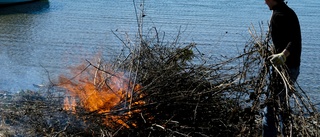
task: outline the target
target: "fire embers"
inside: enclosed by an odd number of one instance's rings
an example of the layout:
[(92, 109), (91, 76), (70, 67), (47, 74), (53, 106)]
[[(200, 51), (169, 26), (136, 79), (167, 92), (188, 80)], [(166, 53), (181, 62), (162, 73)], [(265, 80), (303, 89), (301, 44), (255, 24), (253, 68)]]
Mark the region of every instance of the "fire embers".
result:
[(74, 77), (68, 78), (65, 76), (60, 76), (59, 79), (60, 87), (66, 89), (69, 96), (66, 96), (64, 102), (64, 110), (69, 111), (76, 115), (84, 112), (77, 112), (79, 107), (79, 110), (84, 110), (90, 113), (94, 113), (104, 117), (104, 124), (107, 126), (117, 126), (113, 124), (115, 123), (121, 125), (127, 128), (131, 126), (136, 126), (135, 123), (130, 123), (130, 126), (126, 121), (130, 118), (132, 114), (136, 113), (140, 113), (141, 110), (137, 109), (132, 109), (141, 106), (146, 103), (140, 99), (143, 98), (143, 94), (141, 92), (141, 86), (132, 82), (125, 76), (123, 72), (116, 72), (109, 69), (102, 69), (91, 65), (91, 64), (87, 66), (81, 65), (77, 67), (71, 68), (71, 72)]

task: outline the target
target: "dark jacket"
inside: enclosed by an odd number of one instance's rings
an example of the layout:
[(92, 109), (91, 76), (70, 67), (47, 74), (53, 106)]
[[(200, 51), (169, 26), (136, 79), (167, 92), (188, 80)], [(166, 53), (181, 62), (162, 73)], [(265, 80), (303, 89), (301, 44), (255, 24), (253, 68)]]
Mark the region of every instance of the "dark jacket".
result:
[(286, 64), (289, 68), (295, 67), (299, 67), (300, 66), (301, 50), (301, 33), (299, 21), (297, 16), (294, 11), (290, 8), (285, 4), (285, 3), (281, 2), (279, 4), (272, 8), (273, 12), (270, 23), (270, 28), (272, 40), (274, 45), (276, 49), (276, 52), (279, 53), (286, 49), (290, 52), (290, 55), (287, 57)]

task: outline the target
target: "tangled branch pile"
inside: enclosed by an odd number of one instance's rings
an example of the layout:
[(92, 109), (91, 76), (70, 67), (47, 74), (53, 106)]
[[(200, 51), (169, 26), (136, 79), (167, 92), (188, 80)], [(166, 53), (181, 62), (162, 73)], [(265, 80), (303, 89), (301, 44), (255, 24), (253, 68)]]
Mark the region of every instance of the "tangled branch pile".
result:
[(57, 87), (44, 95), (37, 92), (29, 91), (19, 93), (13, 96), (3, 96), (1, 107), (1, 113), (2, 123), (0, 133), (5, 135), (60, 136), (259, 136), (261, 132), (261, 109), (268, 103), (272, 103), (279, 108), (276, 113), (287, 113), (291, 119), (288, 126), (289, 133), (294, 136), (319, 136), (318, 114), (312, 103), (302, 89), (296, 88), (291, 83), (283, 84), (285, 89), (290, 90), (290, 95), (287, 96), (288, 104), (279, 104), (277, 96), (267, 98), (266, 94), (271, 92), (270, 83), (287, 81), (284, 67), (274, 66), (278, 68), (278, 74), (283, 75), (283, 79), (273, 79), (271, 65), (266, 58), (272, 53), (272, 48), (268, 38), (255, 33), (255, 30), (251, 30), (252, 39), (247, 42), (243, 53), (236, 57), (221, 59), (215, 63), (210, 64), (206, 62), (214, 62), (206, 57), (197, 49), (195, 42), (182, 47), (177, 41), (165, 43), (159, 39), (158, 31), (154, 28), (155, 37), (144, 37), (135, 42), (122, 42), (125, 44), (123, 52), (113, 63), (107, 63), (102, 60), (96, 61), (87, 61), (85, 65), (81, 65), (72, 70), (75, 72), (72, 78), (61, 76), (60, 82), (57, 86), (67, 90), (68, 96), (61, 97), (61, 89)]
[[(134, 102), (142, 99), (145, 103), (137, 108), (141, 110), (137, 115), (132, 115), (127, 122), (135, 123), (137, 126), (132, 128), (135, 135), (152, 136), (235, 136), (239, 135), (252, 136), (257, 136), (261, 134), (261, 118), (260, 114), (262, 107), (271, 102), (276, 103), (280, 106), (279, 113), (288, 113), (292, 119), (290, 126), (290, 133), (296, 136), (318, 136), (318, 126), (316, 125), (318, 117), (317, 112), (312, 103), (303, 90), (294, 88), (291, 83), (283, 84), (289, 86), (284, 88), (290, 88), (291, 95), (287, 96), (288, 104), (279, 104), (277, 97), (271, 97), (267, 98), (266, 94), (271, 92), (270, 82), (282, 82), (282, 79), (273, 79), (271, 65), (266, 58), (272, 53), (272, 47), (267, 37), (257, 35), (255, 30), (251, 30), (252, 38), (246, 45), (243, 53), (236, 57), (214, 64), (207, 64), (201, 52), (197, 50), (195, 43), (191, 43), (184, 47), (179, 47), (176, 42), (163, 45), (158, 38), (158, 33), (155, 38), (142, 39), (135, 46), (126, 45), (129, 49), (129, 54), (114, 63), (114, 67), (118, 70), (130, 70), (129, 73), (134, 75), (129, 80), (142, 85), (141, 93), (145, 96), (142, 98), (135, 98)], [(281, 75), (285, 75), (286, 72), (284, 68), (277, 66)]]
[[(70, 96), (61, 95), (61, 88), (50, 89), (46, 94), (30, 91), (21, 92), (13, 96), (2, 95), (1, 112), (2, 125), (0, 131), (1, 135), (60, 136), (259, 136), (261, 132), (261, 109), (268, 103), (273, 103), (277, 108), (277, 114), (287, 113), (291, 119), (287, 126), (289, 134), (296, 136), (319, 136), (318, 112), (303, 90), (295, 87), (287, 79), (285, 68), (271, 65), (266, 58), (273, 52), (269, 39), (251, 29), (252, 38), (246, 45), (243, 52), (236, 57), (217, 60), (210, 65), (206, 62), (214, 62), (202, 54), (194, 42), (184, 46), (179, 45), (178, 39), (171, 43), (159, 39), (158, 31), (154, 28), (155, 37), (141, 37), (135, 42), (124, 42), (125, 48), (118, 58), (111, 63), (107, 63), (102, 60), (96, 61), (87, 61), (85, 65), (81, 65), (72, 70), (76, 72), (72, 78), (61, 76), (60, 83), (55, 86), (65, 88)], [(273, 89), (269, 84), (282, 82), (287, 84), (281, 84), (288, 94), (286, 99), (288, 103), (284, 104), (279, 103), (276, 95), (269, 97), (265, 96)], [(282, 75), (282, 79), (272, 79), (272, 68), (277, 68), (278, 75)]]

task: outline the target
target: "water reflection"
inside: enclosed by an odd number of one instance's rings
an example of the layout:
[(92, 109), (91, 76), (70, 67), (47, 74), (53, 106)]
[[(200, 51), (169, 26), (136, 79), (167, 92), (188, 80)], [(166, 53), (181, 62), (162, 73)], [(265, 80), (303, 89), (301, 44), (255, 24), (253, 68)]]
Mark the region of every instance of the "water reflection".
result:
[(13, 5), (1, 6), (0, 9), (0, 15), (16, 14), (20, 13), (35, 14), (40, 13), (46, 11), (49, 7), (49, 1), (47, 0), (39, 0), (41, 1), (36, 1), (25, 3), (17, 4)]
[(16, 91), (26, 86), (28, 89), (32, 89), (31, 83), (37, 84), (43, 82), (35, 77), (41, 77), (41, 69), (39, 69), (37, 61), (34, 58), (35, 54), (34, 50), (38, 45), (40, 45), (36, 43), (40, 41), (36, 39), (38, 37), (38, 33), (41, 29), (38, 23), (43, 22), (39, 15), (48, 11), (49, 7), (49, 1), (45, 0), (46, 1), (39, 1), (3, 6), (0, 7), (0, 55), (1, 65), (0, 72), (5, 72), (0, 74), (0, 84), (1, 90), (12, 91)]

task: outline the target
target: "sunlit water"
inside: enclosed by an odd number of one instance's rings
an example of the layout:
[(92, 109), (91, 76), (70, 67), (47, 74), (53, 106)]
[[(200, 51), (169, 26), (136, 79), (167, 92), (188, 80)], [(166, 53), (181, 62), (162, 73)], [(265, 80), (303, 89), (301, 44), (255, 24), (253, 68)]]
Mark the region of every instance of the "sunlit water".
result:
[[(113, 31), (122, 36), (126, 33), (134, 35), (137, 31), (137, 27), (136, 18), (133, 1), (123, 0), (114, 1), (100, 0), (50, 0), (6, 7), (0, 7), (0, 90), (12, 91), (14, 92), (23, 89), (28, 89), (35, 90), (38, 88), (33, 85), (48, 84), (48, 77), (53, 80), (59, 75), (65, 72), (68, 67), (81, 62), (86, 59), (90, 59), (100, 53), (107, 57), (111, 57), (119, 52), (122, 44), (111, 31)], [(166, 40), (170, 41), (181, 31), (181, 42), (195, 42), (200, 50), (207, 55), (230, 55), (242, 50), (249, 37), (248, 29), (252, 23), (259, 32), (259, 22), (263, 22), (262, 27), (266, 28), (271, 12), (262, 0), (168, 0), (164, 1), (152, 0), (146, 0), (144, 6), (145, 10), (144, 25), (144, 29), (155, 27), (162, 32), (165, 32)], [(302, 30), (303, 46), (301, 73), (298, 81), (304, 90), (310, 93), (315, 98), (319, 98), (320, 68), (319, 60), (320, 56), (318, 43), (320, 43), (319, 37), (320, 21), (319, 0), (290, 0), (289, 4), (296, 12), (299, 17)]]

